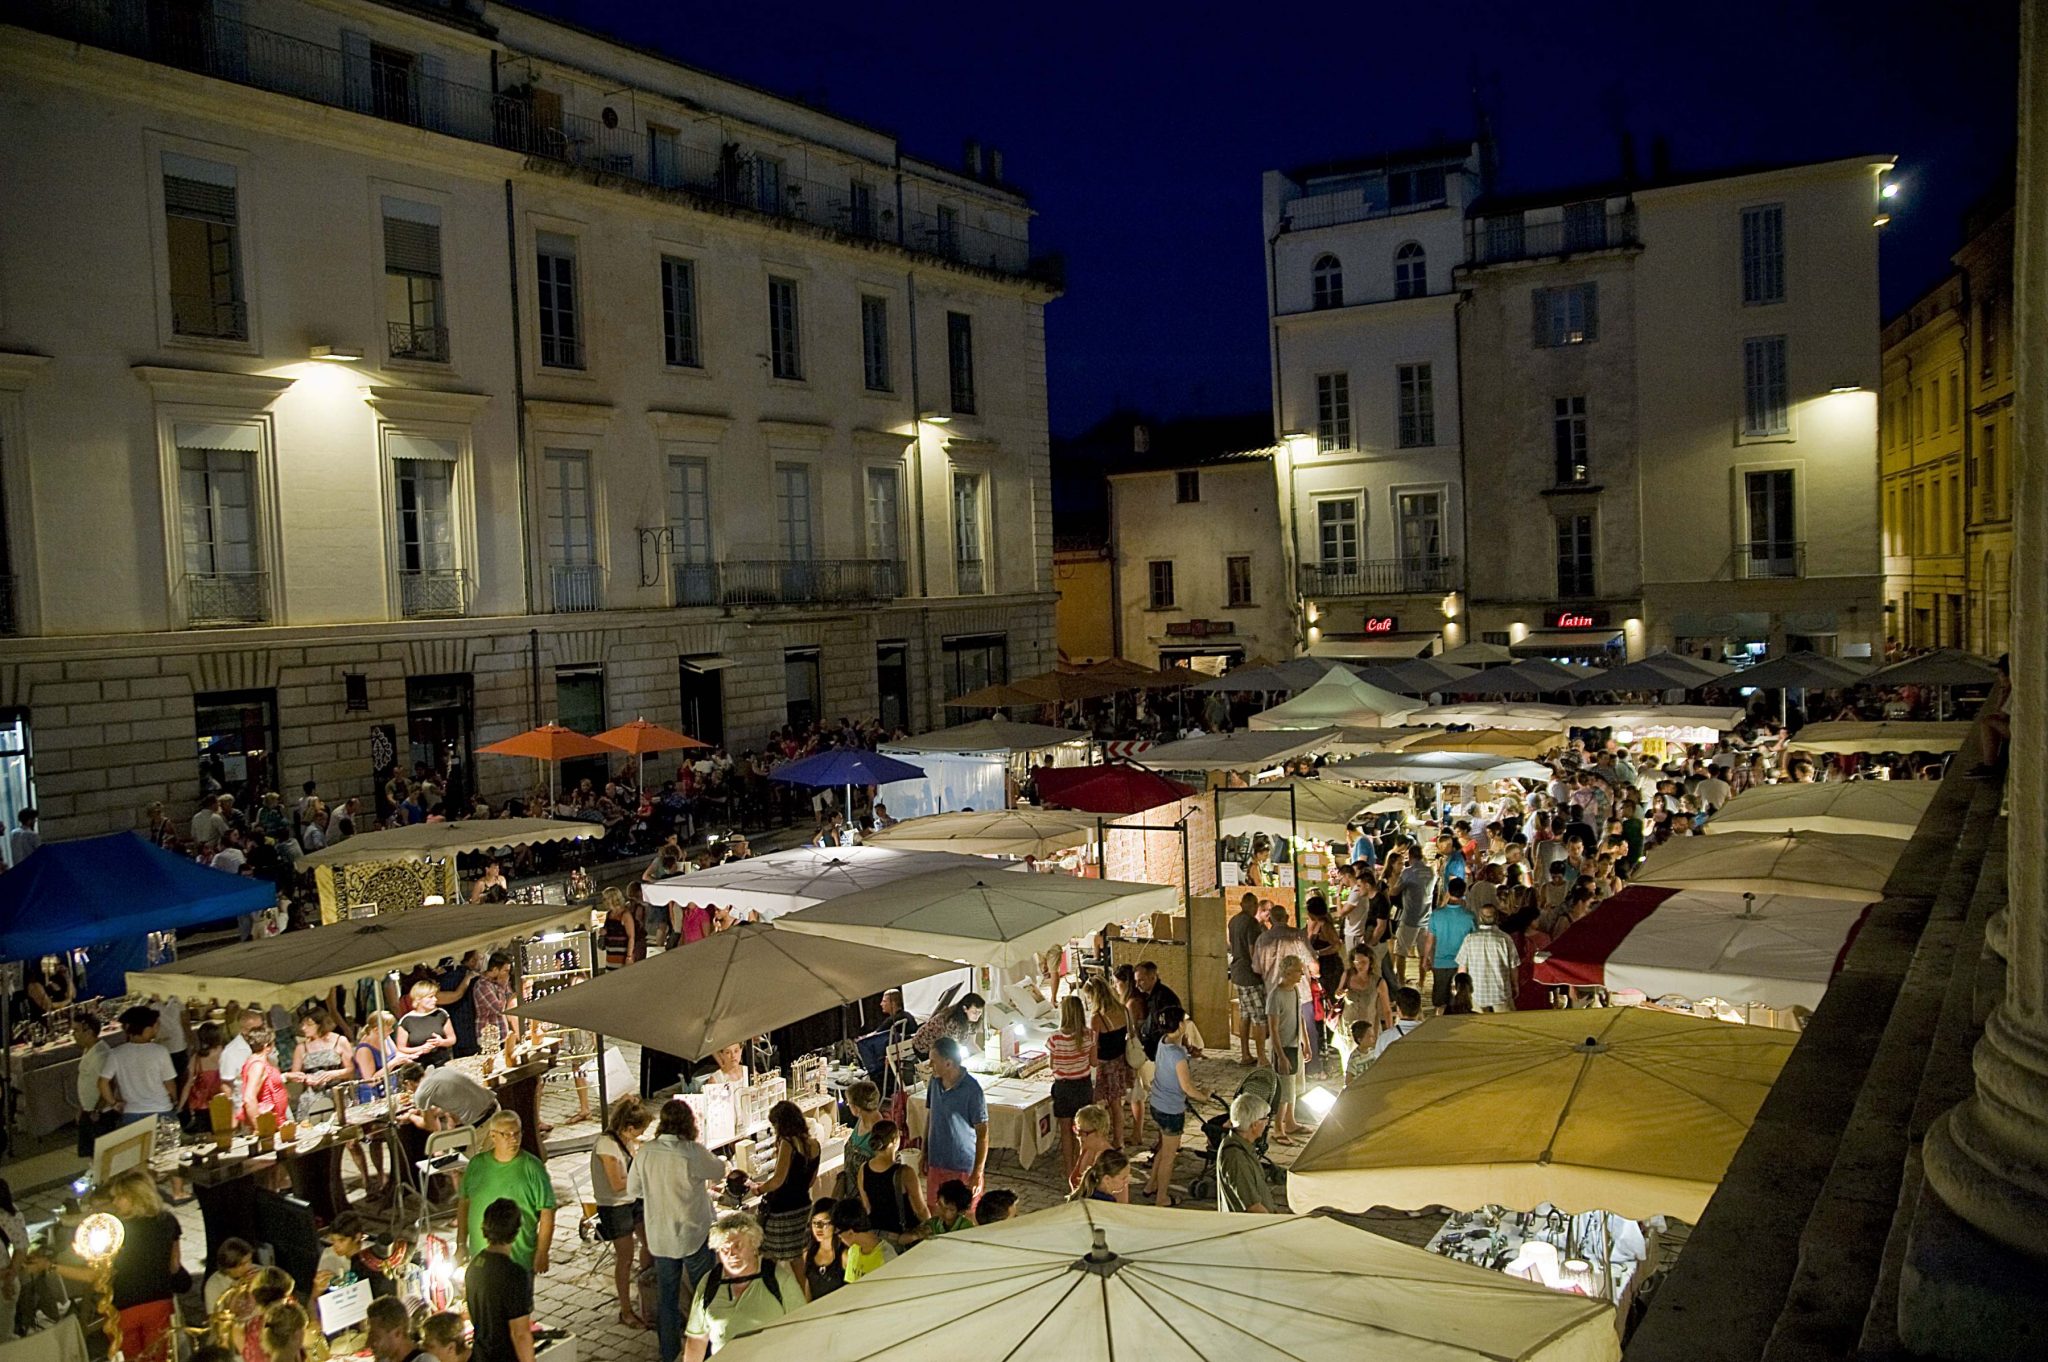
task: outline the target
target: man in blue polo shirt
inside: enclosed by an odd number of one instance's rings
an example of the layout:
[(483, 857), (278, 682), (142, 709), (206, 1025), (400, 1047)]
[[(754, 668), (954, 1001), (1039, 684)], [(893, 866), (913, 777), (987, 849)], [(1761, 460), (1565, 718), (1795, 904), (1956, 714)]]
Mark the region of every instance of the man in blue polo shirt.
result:
[(1440, 1011), (1450, 1002), (1452, 981), (1458, 969), (1458, 953), (1466, 938), (1476, 928), (1476, 920), (1463, 901), (1467, 886), (1462, 878), (1453, 876), (1446, 884), (1446, 899), (1434, 909), (1430, 919), (1430, 929), (1434, 940), (1432, 998), (1435, 1008)]
[(988, 1146), (988, 1108), (980, 1083), (962, 1066), (963, 1049), (954, 1037), (941, 1037), (931, 1050), (932, 1080), (925, 1086), (928, 1120), (925, 1142), (928, 1205), (937, 1205), (937, 1190), (945, 1181), (957, 1179), (965, 1183), (977, 1200), (981, 1193)]

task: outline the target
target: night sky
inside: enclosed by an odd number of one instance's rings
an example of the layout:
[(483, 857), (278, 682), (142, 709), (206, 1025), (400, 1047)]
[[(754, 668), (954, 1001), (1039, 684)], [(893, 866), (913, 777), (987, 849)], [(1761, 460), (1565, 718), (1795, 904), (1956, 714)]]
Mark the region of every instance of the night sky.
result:
[(1034, 249), (1066, 255), (1068, 290), (1047, 312), (1053, 433), (1071, 436), (1121, 405), (1168, 417), (1258, 410), (1269, 405), (1259, 187), (1262, 170), (1472, 134), (1475, 73), (1496, 127), (1504, 190), (1537, 190), (1615, 176), (1621, 128), (1633, 132), (1643, 166), (1653, 137), (1665, 136), (1677, 171), (1887, 152), (1902, 158), (1882, 257), (1884, 314), (1894, 314), (1940, 277), (1960, 239), (1960, 214), (2009, 170), (2014, 142), (2017, 16), (2015, 0), (1933, 5), (1870, 0), (1776, 4), (1165, 4), (907, 5), (891, 1), (714, 6), (662, 0), (525, 0), (523, 4), (898, 133), (909, 152), (954, 166), (968, 137), (1004, 151), (1007, 176), (1032, 195)]

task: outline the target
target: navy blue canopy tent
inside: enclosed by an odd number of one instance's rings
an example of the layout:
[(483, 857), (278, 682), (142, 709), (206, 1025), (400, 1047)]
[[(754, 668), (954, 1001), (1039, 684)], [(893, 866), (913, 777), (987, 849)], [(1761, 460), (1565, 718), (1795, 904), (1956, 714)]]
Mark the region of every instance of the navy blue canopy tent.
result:
[[(127, 955), (122, 946), (148, 934), (259, 911), (276, 905), (274, 884), (205, 867), (153, 846), (131, 831), (93, 838), (46, 844), (0, 878), (0, 960), (33, 959), (44, 954), (89, 946), (114, 947), (100, 952), (104, 962)], [(95, 976), (94, 992), (121, 991), (121, 980)]]

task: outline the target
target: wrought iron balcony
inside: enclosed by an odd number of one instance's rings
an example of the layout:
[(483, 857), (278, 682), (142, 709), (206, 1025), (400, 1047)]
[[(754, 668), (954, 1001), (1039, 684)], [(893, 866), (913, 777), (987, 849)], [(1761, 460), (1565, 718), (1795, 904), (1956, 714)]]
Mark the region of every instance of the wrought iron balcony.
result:
[(388, 323), (388, 348), (390, 358), (439, 363), (446, 363), (449, 358), (449, 332), (445, 326), (419, 326), (395, 321)]
[(468, 595), (468, 575), (465, 569), (432, 569), (428, 570), (402, 570), (399, 577), (402, 614), (408, 618), (451, 617), (465, 615)]
[(719, 565), (711, 563), (672, 562), (671, 569), (673, 604), (679, 607), (711, 606), (720, 604)]
[(962, 595), (973, 595), (984, 594), (986, 589), (983, 559), (963, 559), (955, 562), (956, 593)]
[(248, 338), (247, 304), (240, 300), (220, 299), (209, 295), (175, 294), (170, 296), (174, 334), (205, 339), (244, 340)]
[(803, 561), (744, 559), (725, 561), (717, 565), (721, 603), (729, 607), (750, 607), (813, 604), (860, 604), (892, 600), (901, 591), (901, 565), (893, 560), (818, 559)]
[(226, 573), (188, 573), (185, 578), (186, 620), (192, 626), (206, 626), (266, 623), (271, 615), (267, 572), (231, 572)]
[(552, 563), (548, 566), (550, 607), (556, 613), (597, 611), (604, 608), (603, 569), (595, 564)]
[(1386, 560), (1362, 560), (1302, 566), (1299, 577), (1301, 594), (1319, 599), (1439, 592), (1455, 588), (1457, 559), (1449, 557), (1417, 557)]
[(1635, 208), (1576, 212), (1567, 206), (1563, 219), (1531, 222), (1524, 213), (1508, 213), (1472, 219), (1466, 223), (1468, 264), (1475, 266), (1564, 255), (1638, 244), (1637, 218)]
[(1787, 579), (1803, 578), (1805, 571), (1803, 542), (1778, 540), (1748, 541), (1732, 554), (1733, 576), (1739, 580)]
[(623, 119), (608, 127), (601, 119), (562, 113), (559, 88), (539, 89), (532, 82), (497, 91), (430, 76), (417, 61), (379, 51), (351, 52), (240, 22), (239, 12), (206, 14), (203, 6), (115, 0), (16, 0), (5, 15), (9, 22), (62, 38), (240, 84), (520, 153), (596, 174), (687, 193), (762, 214), (799, 220), (857, 237), (884, 240), (968, 265), (1058, 283), (1058, 261), (1031, 258), (1028, 235), (960, 223), (941, 231), (939, 215), (914, 206), (898, 214), (889, 167), (876, 164), (866, 196), (857, 194), (852, 180), (811, 180), (775, 158), (755, 155), (734, 142), (703, 148)]

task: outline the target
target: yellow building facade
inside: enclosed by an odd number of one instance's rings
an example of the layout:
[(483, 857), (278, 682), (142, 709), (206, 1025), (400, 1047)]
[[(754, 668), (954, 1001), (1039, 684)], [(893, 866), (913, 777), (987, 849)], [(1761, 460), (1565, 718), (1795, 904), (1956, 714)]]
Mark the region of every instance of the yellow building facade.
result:
[(2016, 452), (2015, 353), (2013, 326), (2013, 209), (1996, 203), (1970, 214), (1967, 243), (1954, 259), (1961, 277), (1965, 340), (1964, 390), (1966, 595), (1965, 640), (1972, 650), (1994, 657), (2006, 651), (2011, 639), (2014, 457)]
[(1055, 634), (1059, 657), (1064, 661), (1080, 662), (1106, 659), (1117, 655), (1116, 614), (1113, 592), (1113, 564), (1106, 544), (1057, 544), (1053, 557), (1053, 577), (1057, 598), (1055, 608)]
[(1970, 595), (1966, 567), (1969, 545), (1965, 529), (1967, 400), (1965, 383), (1967, 323), (1964, 278), (1952, 274), (1883, 329), (1880, 404), (1880, 493), (1887, 643), (1908, 649), (1965, 646)]

